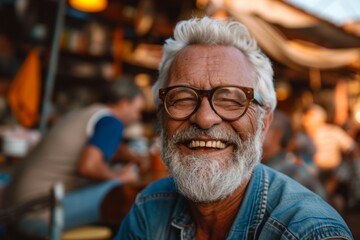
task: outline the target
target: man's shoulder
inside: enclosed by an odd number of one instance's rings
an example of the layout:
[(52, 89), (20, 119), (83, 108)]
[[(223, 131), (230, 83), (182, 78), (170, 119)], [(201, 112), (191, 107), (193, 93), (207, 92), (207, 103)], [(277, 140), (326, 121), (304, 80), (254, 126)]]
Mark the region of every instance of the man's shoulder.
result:
[(321, 234), (325, 236), (332, 236), (327, 234), (338, 232), (341, 236), (349, 234), (350, 232), (341, 216), (325, 201), (320, 197), (293, 180), (282, 174), (267, 167), (262, 167), (268, 176), (268, 190), (266, 211), (268, 216), (267, 224), (280, 229), (286, 229), (291, 234), (301, 238), (307, 235), (306, 239), (312, 239), (317, 234)]
[(267, 177), (268, 190), (267, 201), (270, 211), (277, 210), (282, 207), (287, 208), (291, 205), (293, 207), (301, 208), (303, 207), (310, 211), (309, 214), (313, 211), (324, 209), (330, 209), (337, 214), (327, 202), (318, 195), (308, 189), (302, 185), (298, 182), (286, 175), (277, 171), (266, 166), (263, 166), (263, 170)]

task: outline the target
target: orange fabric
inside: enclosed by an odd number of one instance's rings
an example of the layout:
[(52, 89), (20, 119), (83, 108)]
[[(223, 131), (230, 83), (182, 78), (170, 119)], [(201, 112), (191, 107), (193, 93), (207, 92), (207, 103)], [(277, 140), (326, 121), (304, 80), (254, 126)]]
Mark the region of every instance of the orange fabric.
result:
[(34, 49), (29, 53), (24, 62), (10, 86), (8, 97), (9, 104), (12, 110), (16, 117), (22, 125), (28, 128), (34, 126), (38, 122), (39, 116), (40, 86), (41, 87), (40, 59), (38, 51)]

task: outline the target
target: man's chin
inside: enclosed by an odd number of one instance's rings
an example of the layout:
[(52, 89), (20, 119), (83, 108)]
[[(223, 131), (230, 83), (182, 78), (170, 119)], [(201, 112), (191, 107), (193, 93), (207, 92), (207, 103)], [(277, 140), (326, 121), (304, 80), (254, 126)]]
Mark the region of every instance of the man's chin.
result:
[[(199, 204), (203, 204), (214, 203), (224, 200), (230, 196), (240, 188), (245, 188), (249, 181), (251, 174), (252, 176), (253, 169), (252, 169), (242, 176), (239, 176), (237, 182), (233, 181), (232, 184), (227, 184), (222, 187), (218, 187), (217, 190), (213, 191), (209, 194), (205, 194), (201, 191), (194, 191), (194, 189), (201, 189), (205, 187), (199, 183), (198, 186), (193, 186), (192, 188), (188, 188), (189, 184), (184, 186), (184, 182), (180, 185), (184, 187), (179, 187), (177, 183), (177, 179), (174, 178), (176, 184), (180, 193), (186, 198), (192, 202)], [(220, 184), (216, 185), (219, 186)], [(208, 187), (210, 186), (205, 186)]]
[(228, 175), (226, 173), (221, 175), (219, 174), (215, 176), (210, 172), (201, 172), (201, 169), (197, 172), (196, 170), (189, 174), (185, 174), (185, 170), (182, 175), (178, 173), (172, 174), (177, 187), (180, 193), (190, 200), (196, 203), (210, 203), (219, 201), (226, 198), (234, 192), (243, 182), (242, 177), (238, 175), (234, 179), (234, 174)]

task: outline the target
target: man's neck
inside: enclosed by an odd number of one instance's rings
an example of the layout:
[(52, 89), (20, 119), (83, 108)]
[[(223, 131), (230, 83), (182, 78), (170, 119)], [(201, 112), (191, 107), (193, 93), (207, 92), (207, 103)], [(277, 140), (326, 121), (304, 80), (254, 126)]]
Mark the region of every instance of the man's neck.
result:
[(212, 203), (190, 203), (190, 207), (196, 224), (196, 240), (209, 239), (225, 239), (231, 227), (240, 207), (243, 200), (245, 194), (246, 188), (250, 179), (240, 186), (236, 191), (228, 197), (222, 200)]

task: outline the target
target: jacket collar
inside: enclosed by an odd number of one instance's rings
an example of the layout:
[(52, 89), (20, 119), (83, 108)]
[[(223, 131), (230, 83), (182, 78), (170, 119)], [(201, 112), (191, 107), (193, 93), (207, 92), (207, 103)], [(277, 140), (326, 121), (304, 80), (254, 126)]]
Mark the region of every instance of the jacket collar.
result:
[[(234, 238), (238, 239), (240, 235), (245, 236), (254, 236), (257, 228), (262, 223), (265, 218), (269, 183), (267, 174), (265, 172), (262, 164), (258, 164), (255, 168), (252, 176), (246, 191), (244, 199), (239, 211), (235, 219), (228, 236), (228, 239)], [(187, 200), (180, 194), (176, 203), (172, 217), (171, 225), (185, 232), (183, 234), (195, 236), (195, 225), (191, 217), (191, 216)]]

